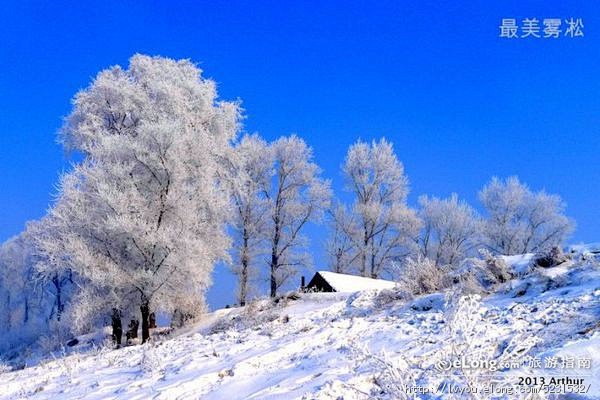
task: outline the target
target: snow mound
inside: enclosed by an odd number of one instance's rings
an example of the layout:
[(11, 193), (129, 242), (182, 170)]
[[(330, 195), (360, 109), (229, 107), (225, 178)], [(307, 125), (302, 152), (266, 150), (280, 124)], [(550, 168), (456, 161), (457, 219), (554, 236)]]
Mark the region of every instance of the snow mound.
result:
[(525, 254), (509, 256), (500, 256), (511, 270), (514, 275), (522, 275), (530, 271), (535, 258), (535, 253), (527, 253)]

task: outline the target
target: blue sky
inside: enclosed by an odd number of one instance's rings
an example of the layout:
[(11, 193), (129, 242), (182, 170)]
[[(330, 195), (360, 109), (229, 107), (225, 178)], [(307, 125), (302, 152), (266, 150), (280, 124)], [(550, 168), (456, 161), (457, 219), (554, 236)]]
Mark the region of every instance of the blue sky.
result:
[[(422, 193), (444, 196), (454, 192), (476, 205), (476, 192), (493, 176), (517, 175), (533, 188), (560, 194), (568, 204), (568, 215), (576, 219), (579, 226), (571, 241), (600, 241), (600, 134), (600, 83), (598, 67), (600, 63), (600, 8), (592, 1), (471, 1), (285, 2), (194, 1), (170, 2), (44, 2), (8, 0), (0, 3), (0, 166), (2, 197), (0, 201), (0, 241), (20, 232), (26, 220), (42, 217), (52, 197), (59, 173), (69, 168), (70, 161), (54, 141), (63, 116), (70, 111), (70, 98), (100, 70), (114, 64), (126, 65), (128, 58), (136, 52), (197, 61), (207, 76), (217, 81), (222, 99), (241, 99), (246, 110), (245, 130), (273, 139), (283, 134), (298, 133), (314, 148), (316, 159), (338, 193), (343, 189), (339, 169), (347, 147), (358, 138), (368, 140), (384, 136), (393, 142), (412, 184), (411, 203)], [(498, 26), (503, 18), (582, 18), (585, 37), (552, 39), (500, 39)], [(231, 283), (220, 270), (210, 299), (214, 306), (230, 300)], [(319, 253), (325, 229), (310, 229), (318, 268), (325, 267)]]

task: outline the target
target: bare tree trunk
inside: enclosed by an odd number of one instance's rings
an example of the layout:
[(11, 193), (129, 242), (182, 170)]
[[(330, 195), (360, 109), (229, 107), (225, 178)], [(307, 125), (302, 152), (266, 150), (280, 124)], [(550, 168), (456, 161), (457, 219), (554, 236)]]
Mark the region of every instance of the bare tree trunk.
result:
[(118, 308), (113, 308), (111, 317), (112, 329), (112, 338), (113, 342), (117, 347), (121, 347), (122, 336), (123, 330), (122, 332), (121, 312)]
[(150, 338), (149, 331), (149, 319), (150, 313), (148, 301), (144, 296), (140, 308), (142, 319), (141, 323), (142, 327), (142, 344), (147, 342)]
[(24, 316), (23, 323), (26, 325), (29, 319), (29, 300), (27, 296), (25, 296), (24, 302), (25, 300), (24, 309)]
[(128, 330), (126, 334), (127, 339), (134, 339), (138, 337), (138, 335), (139, 321), (135, 319), (132, 319), (129, 324), (128, 326)]
[(271, 267), (270, 274), (271, 274), (270, 279), (270, 295), (272, 298), (276, 297), (277, 288), (276, 275), (275, 277), (277, 262), (278, 264), (278, 258), (274, 249), (272, 253)]
[(335, 258), (336, 259), (335, 263), (334, 272), (338, 273), (342, 273), (343, 272), (342, 263), (343, 251), (341, 248), (337, 248), (339, 249), (336, 249)]
[(171, 323), (170, 324), (171, 328), (181, 328), (183, 325), (183, 313), (181, 312), (177, 309), (176, 308), (173, 312), (171, 319)]
[(363, 242), (363, 247), (361, 250), (361, 256), (360, 275), (366, 278), (367, 274), (367, 250), (369, 241), (367, 233), (365, 228)]
[(370, 261), (370, 277), (374, 279), (378, 278), (378, 274), (379, 272), (376, 268), (375, 257), (376, 259), (374, 244), (374, 237), (372, 241), (371, 239)]
[(248, 286), (249, 264), (249, 240), (248, 233), (246, 228), (244, 228), (243, 239), (242, 251), (241, 262), (241, 269), (239, 279), (239, 305), (244, 306), (247, 299)]
[(62, 313), (64, 309), (64, 305), (62, 302), (62, 290), (60, 280), (57, 274), (52, 279), (52, 283), (54, 284), (56, 292), (55, 296), (56, 296), (57, 319), (59, 321), (60, 321)]
[(280, 232), (279, 219), (277, 216), (275, 219), (275, 231), (273, 239), (272, 250), (272, 255), (270, 269), (270, 285), (271, 291), (270, 295), (272, 298), (276, 297), (277, 291), (277, 286), (276, 273), (279, 266), (279, 258), (278, 251), (280, 236)]
[(154, 312), (151, 312), (149, 315), (149, 327), (150, 329), (154, 329), (157, 327), (156, 324), (156, 317)]

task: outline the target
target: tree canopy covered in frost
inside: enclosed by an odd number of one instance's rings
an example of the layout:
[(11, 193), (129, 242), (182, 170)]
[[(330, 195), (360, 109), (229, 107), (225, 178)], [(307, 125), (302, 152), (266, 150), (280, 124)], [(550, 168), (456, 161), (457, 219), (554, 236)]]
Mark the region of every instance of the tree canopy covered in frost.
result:
[(310, 257), (305, 250), (307, 239), (302, 233), (308, 223), (320, 221), (324, 211), (328, 207), (331, 196), (329, 182), (320, 177), (320, 168), (314, 163), (312, 149), (298, 136), (282, 137), (269, 144), (256, 135), (244, 136), (236, 147), (231, 162), (233, 173), (230, 174), (232, 190), (233, 215), (231, 223), (234, 234), (234, 247), (232, 268), (238, 279), (238, 300), (241, 304), (245, 303), (249, 294), (250, 280), (261, 275), (266, 269), (270, 288), (271, 297), (275, 297), (279, 289), (302, 267), (310, 264)]
[(211, 281), (211, 271), (216, 260), (226, 257), (229, 241), (224, 228), (228, 194), (218, 178), (222, 169), (222, 159), (228, 155), (239, 126), (239, 110), (237, 104), (218, 101), (214, 82), (202, 78), (200, 70), (189, 61), (137, 55), (131, 58), (129, 68), (113, 67), (99, 73), (91, 86), (75, 95), (72, 112), (67, 118), (60, 137), (66, 147), (83, 153), (86, 158), (61, 180), (59, 201), (49, 214), (55, 233), (42, 241), (42, 248), (58, 263), (67, 263), (105, 298), (110, 292), (111, 308), (132, 312), (132, 306), (142, 312), (143, 341), (147, 339), (148, 315), (153, 310), (196, 312), (203, 302), (203, 294)]
[(266, 196), (269, 203), (269, 221), (268, 232), (271, 251), (270, 264), (270, 295), (275, 298), (278, 289), (290, 278), (295, 275), (299, 267), (308, 265), (311, 259), (304, 249), (307, 244), (307, 239), (302, 233), (303, 228), (311, 221), (315, 222), (320, 220), (325, 209), (329, 206), (331, 194), (329, 181), (320, 178), (321, 170), (313, 161), (312, 149), (299, 137), (293, 136), (279, 138), (271, 144), (274, 160), (275, 177), (266, 190)]
[[(39, 294), (39, 289), (35, 283), (35, 263), (32, 257), (32, 250), (22, 234), (7, 241), (0, 246), (0, 332), (2, 337), (12, 331), (18, 331), (25, 326), (33, 319), (32, 315), (38, 302), (35, 298), (35, 293)], [(44, 315), (45, 319), (50, 315)]]
[(390, 143), (384, 139), (370, 144), (359, 141), (350, 147), (342, 168), (346, 181), (346, 187), (353, 195), (354, 201), (350, 208), (338, 207), (333, 212), (333, 217), (337, 224), (337, 235), (343, 234), (351, 243), (349, 250), (351, 256), (346, 257), (361, 276), (379, 277), (385, 268), (395, 259), (404, 257), (414, 251), (415, 242), (420, 224), (415, 212), (407, 206), (406, 201), (408, 193), (408, 180), (404, 174), (403, 165), (397, 158)]
[(243, 305), (247, 301), (252, 280), (256, 279), (260, 272), (260, 266), (266, 265), (264, 256), (267, 251), (268, 241), (270, 204), (266, 195), (267, 190), (274, 173), (273, 169), (274, 157), (272, 147), (265, 141), (257, 135), (245, 135), (236, 147), (232, 162), (233, 172), (230, 176), (233, 210), (231, 221), (231, 225), (234, 232), (233, 258), (231, 266), (238, 279), (238, 286), (237, 301)]
[(420, 209), (419, 216), (422, 222), (422, 230), (419, 241), (421, 255), (433, 261), (435, 265), (457, 265), (464, 259), (468, 252), (474, 249), (478, 243), (481, 223), (478, 216), (474, 209), (465, 202), (459, 200), (457, 194), (452, 194), (448, 199), (440, 199), (435, 197), (421, 196), (419, 200)]
[(495, 177), (480, 191), (479, 196), (487, 214), (483, 229), (486, 244), (491, 250), (500, 254), (509, 255), (546, 251), (561, 244), (574, 229), (574, 222), (564, 215), (565, 205), (560, 196), (548, 194), (543, 191), (534, 193), (516, 177), (510, 177), (503, 181)]
[(69, 269), (54, 270), (50, 273), (44, 273), (47, 262), (36, 247), (35, 238), (38, 223), (29, 223), (26, 231), (0, 245), (0, 352), (8, 346), (18, 343), (27, 343), (42, 335), (49, 333), (51, 323), (60, 321), (67, 302), (72, 295), (74, 287), (73, 275)]

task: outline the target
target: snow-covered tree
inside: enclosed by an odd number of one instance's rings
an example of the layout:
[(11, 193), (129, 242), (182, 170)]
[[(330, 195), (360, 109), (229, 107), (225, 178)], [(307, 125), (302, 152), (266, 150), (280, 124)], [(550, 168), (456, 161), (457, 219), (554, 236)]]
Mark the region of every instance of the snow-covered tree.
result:
[(113, 67), (99, 73), (91, 86), (75, 95), (73, 111), (66, 120), (60, 138), (65, 147), (82, 153), (86, 158), (61, 180), (59, 199), (49, 213), (57, 234), (42, 241), (42, 247), (54, 263), (65, 262), (91, 285), (114, 294), (115, 303), (107, 306), (106, 314), (132, 306), (136, 306), (141, 314), (143, 342), (149, 338), (149, 318), (152, 310), (198, 312), (203, 303), (204, 293), (211, 282), (210, 275), (215, 262), (226, 257), (229, 241), (224, 228), (229, 195), (219, 178), (222, 160), (231, 150), (231, 143), (238, 131), (239, 113), (238, 104), (218, 101), (214, 82), (201, 77), (201, 71), (189, 61), (137, 55), (131, 58), (129, 68)]
[(338, 229), (342, 230), (352, 243), (351, 251), (353, 255), (349, 256), (360, 275), (376, 278), (381, 275), (385, 267), (395, 260), (401, 259), (414, 252), (420, 223), (415, 212), (407, 206), (406, 201), (409, 188), (402, 163), (397, 159), (391, 143), (382, 138), (380, 141), (369, 144), (359, 141), (349, 148), (343, 167), (347, 188), (354, 196), (354, 203), (349, 211), (337, 214)]
[(419, 240), (421, 256), (432, 260), (436, 266), (449, 265), (457, 266), (478, 244), (481, 223), (475, 210), (465, 202), (459, 200), (457, 194), (452, 194), (449, 198), (441, 199), (434, 197), (420, 196), (419, 201), (419, 216), (422, 222), (422, 228)]
[(562, 244), (574, 228), (574, 222), (564, 215), (565, 205), (560, 196), (548, 194), (543, 191), (535, 193), (513, 176), (503, 180), (494, 177), (482, 190), (479, 194), (480, 199), (487, 213), (483, 231), (485, 238), (486, 244), (493, 252), (509, 255), (531, 252), (542, 252)]
[(240, 141), (235, 150), (235, 154), (232, 160), (231, 184), (232, 188), (233, 212), (231, 224), (234, 231), (233, 260), (231, 266), (238, 279), (238, 292), (237, 296), (239, 304), (244, 305), (248, 299), (251, 281), (256, 277), (259, 271), (258, 264), (264, 262), (268, 244), (266, 239), (269, 223), (269, 203), (265, 194), (273, 174), (273, 152), (269, 144), (257, 135), (246, 135)]
[(69, 270), (55, 271), (47, 276), (38, 270), (38, 265), (43, 265), (47, 262), (40, 253), (36, 245), (34, 238), (36, 226), (40, 222), (30, 222), (24, 232), (0, 245), (0, 337), (4, 337), (0, 342), (10, 345), (18, 343), (28, 343), (34, 340), (42, 334), (48, 333), (51, 322), (59, 322), (73, 293), (74, 284), (72, 276)]
[(77, 283), (73, 271), (67, 263), (59, 262), (53, 263), (47, 256), (41, 245), (45, 240), (55, 235), (56, 231), (54, 230), (49, 218), (46, 216), (37, 221), (30, 221), (27, 225), (26, 231), (22, 234), (30, 246), (33, 259), (32, 261), (36, 276), (47, 288), (46, 293), (51, 294), (54, 299), (50, 315), (51, 320), (54, 316), (59, 322), (65, 310), (66, 305), (74, 294), (73, 292)]
[(34, 264), (31, 258), (31, 253), (27, 244), (21, 235), (10, 239), (3, 243), (0, 247), (0, 307), (2, 319), (0, 322), (0, 331), (5, 333), (15, 329), (20, 328), (30, 320), (32, 300), (32, 295), (35, 289), (32, 283), (35, 279), (35, 273)]
[(302, 235), (302, 231), (309, 222), (318, 222), (329, 205), (331, 194), (329, 181), (320, 178), (320, 169), (313, 161), (312, 149), (299, 137), (293, 135), (280, 138), (271, 144), (274, 160), (275, 175), (265, 193), (269, 203), (269, 238), (271, 253), (269, 269), (271, 297), (275, 297), (279, 288), (291, 277), (295, 275), (299, 267), (304, 266), (309, 262), (308, 254), (302, 250), (306, 244), (306, 238)]
[(348, 233), (352, 231), (351, 221), (347, 214), (346, 208), (342, 204), (338, 204), (329, 210), (329, 237), (326, 243), (326, 250), (329, 260), (329, 266), (332, 271), (338, 273), (346, 273), (350, 272), (353, 263), (357, 256), (353, 249), (354, 245), (351, 237)]

